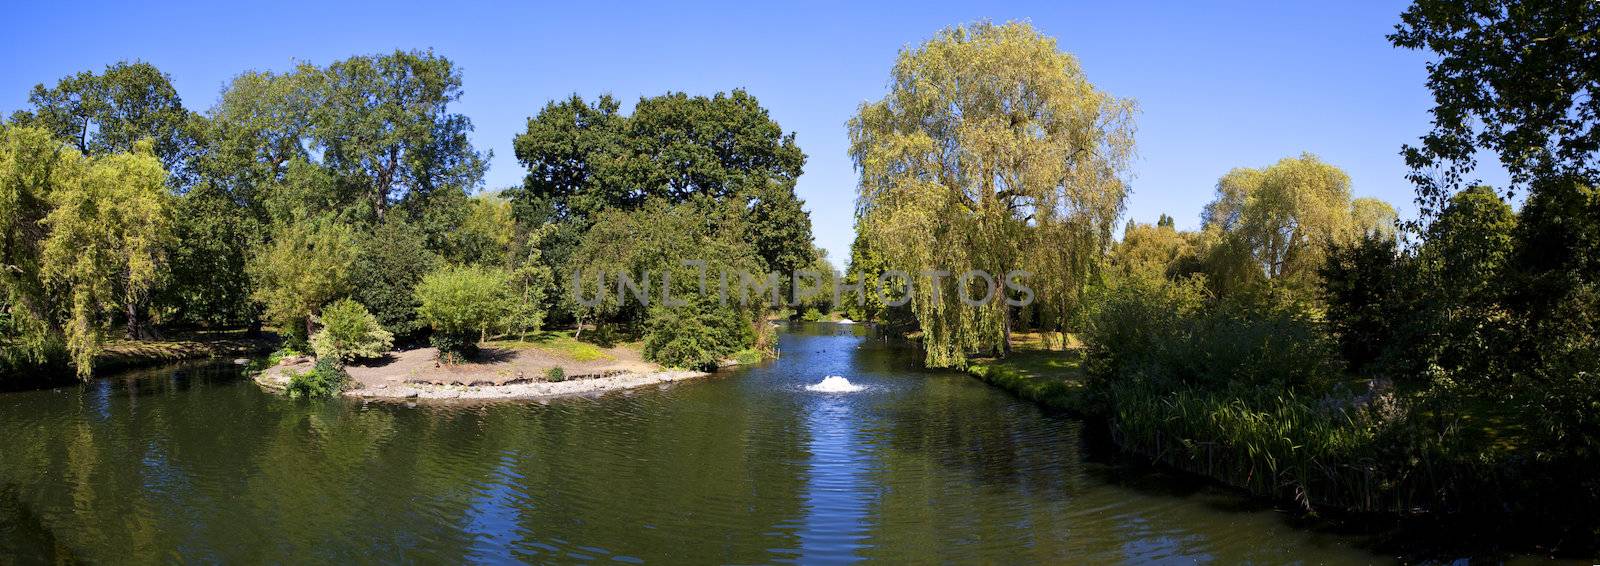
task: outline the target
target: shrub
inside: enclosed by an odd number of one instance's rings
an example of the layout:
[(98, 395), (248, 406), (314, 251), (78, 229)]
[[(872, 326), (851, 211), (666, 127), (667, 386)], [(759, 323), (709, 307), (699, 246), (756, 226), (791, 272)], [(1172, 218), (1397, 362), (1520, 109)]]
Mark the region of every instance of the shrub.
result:
[(563, 382), (566, 378), (563, 367), (555, 366), (548, 369), (545, 374), (545, 380), (549, 382)]
[(514, 308), (517, 299), (512, 292), (511, 275), (504, 270), (474, 266), (453, 266), (440, 269), (426, 276), (416, 289), (418, 317), (434, 331), (429, 341), (440, 350), (440, 360), (447, 363), (456, 363), (474, 352), (477, 341), (493, 326), (503, 320)]
[(697, 298), (686, 305), (675, 308), (660, 306), (652, 307), (646, 321), (646, 335), (643, 351), (644, 357), (667, 366), (709, 371), (715, 369), (720, 361), (737, 351), (750, 346), (755, 340), (751, 325), (732, 307)]
[(319, 359), (328, 359), (340, 364), (348, 363), (355, 360), (381, 356), (393, 346), (393, 335), (381, 327), (375, 317), (361, 304), (349, 299), (342, 299), (325, 307), (320, 318), (323, 326), (311, 339), (311, 347)]
[(734, 353), (733, 359), (742, 365), (749, 365), (759, 363), (763, 357), (761, 352), (754, 349), (744, 349)]
[(331, 397), (339, 393), (344, 387), (348, 380), (348, 376), (343, 369), (339, 367), (329, 359), (320, 359), (312, 370), (302, 373), (291, 373), (286, 390), (291, 398)]

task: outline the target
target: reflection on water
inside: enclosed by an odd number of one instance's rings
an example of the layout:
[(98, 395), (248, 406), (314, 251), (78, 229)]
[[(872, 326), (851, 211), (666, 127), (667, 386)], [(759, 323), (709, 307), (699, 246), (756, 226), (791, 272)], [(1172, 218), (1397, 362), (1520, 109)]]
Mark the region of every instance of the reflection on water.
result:
[[(31, 558), (74, 557), (97, 562), (155, 561), (336, 562), (362, 561), (477, 562), (521, 561), (836, 562), (877, 559), (911, 562), (1309, 561), (1335, 564), (1385, 561), (1341, 537), (1291, 528), (1278, 513), (1244, 506), (1229, 495), (1086, 456), (1081, 423), (1044, 412), (964, 376), (918, 370), (916, 353), (899, 344), (868, 338), (866, 326), (810, 325), (781, 335), (782, 359), (700, 380), (588, 399), (445, 406), (290, 401), (262, 392), (230, 365), (182, 366), (54, 389), (0, 395), (0, 564)], [(864, 391), (822, 395), (804, 390), (827, 375), (846, 375)]]

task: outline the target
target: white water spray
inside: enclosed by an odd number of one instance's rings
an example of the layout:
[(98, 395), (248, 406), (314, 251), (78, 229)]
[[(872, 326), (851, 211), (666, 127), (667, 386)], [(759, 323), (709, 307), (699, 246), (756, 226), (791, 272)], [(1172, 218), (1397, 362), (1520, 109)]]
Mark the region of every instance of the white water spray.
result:
[(820, 382), (806, 387), (807, 390), (815, 392), (838, 393), (856, 392), (865, 389), (861, 386), (850, 383), (847, 379), (841, 376), (827, 376)]

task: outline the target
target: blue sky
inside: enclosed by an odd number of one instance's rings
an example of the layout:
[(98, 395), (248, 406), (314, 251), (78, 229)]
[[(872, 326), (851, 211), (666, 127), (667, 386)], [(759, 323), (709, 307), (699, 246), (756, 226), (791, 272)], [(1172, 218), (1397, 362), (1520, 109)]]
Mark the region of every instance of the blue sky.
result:
[(517, 184), (524, 173), (512, 154), (511, 139), (547, 101), (575, 92), (590, 97), (609, 91), (629, 105), (639, 97), (673, 91), (706, 94), (743, 87), (759, 99), (809, 156), (798, 190), (812, 214), (815, 236), (837, 265), (848, 259), (856, 178), (848, 156), (845, 124), (861, 102), (882, 97), (897, 52), (954, 23), (1027, 19), (1081, 60), (1090, 80), (1105, 91), (1139, 101), (1136, 161), (1127, 217), (1146, 222), (1168, 212), (1182, 228), (1195, 228), (1217, 178), (1235, 166), (1259, 167), (1308, 151), (1350, 172), (1355, 195), (1384, 197), (1408, 217), (1414, 210), (1399, 147), (1427, 131), (1431, 98), (1424, 86), (1426, 54), (1392, 49), (1384, 39), (1407, 3), (1398, 1), (1333, 3), (911, 2), (900, 4), (757, 2), (718, 4), (571, 2), (548, 5), (432, 2), (323, 5), (283, 1), (251, 3), (214, 2), (140, 7), (132, 3), (12, 4), (5, 9), (14, 24), (0, 41), (0, 113), (22, 108), (32, 85), (125, 59), (145, 59), (171, 75), (187, 107), (208, 109), (228, 79), (246, 69), (285, 70), (298, 59), (321, 64), (355, 54), (430, 47), (461, 65), (466, 93), (455, 108), (475, 122), (474, 145), (495, 152), (486, 185), (491, 188)]

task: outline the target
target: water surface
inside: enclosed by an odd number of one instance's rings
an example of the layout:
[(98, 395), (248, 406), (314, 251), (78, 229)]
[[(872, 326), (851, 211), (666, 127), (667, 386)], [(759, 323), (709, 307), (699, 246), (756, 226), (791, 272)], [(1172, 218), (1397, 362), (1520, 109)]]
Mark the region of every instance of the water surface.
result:
[[(1295, 527), (1281, 514), (1192, 481), (1175, 480), (1140, 466), (1114, 463), (1089, 444), (1081, 422), (1049, 413), (963, 375), (920, 370), (915, 351), (866, 336), (864, 326), (807, 325), (781, 334), (782, 359), (704, 379), (589, 398), (442, 406), (369, 403), (348, 400), (292, 401), (261, 391), (233, 365), (181, 365), (49, 390), (0, 393), (0, 563), (67, 557), (97, 562), (237, 561), (244, 562), (577, 562), (807, 563), (883, 559), (899, 562), (1258, 562), (1367, 563), (1388, 561), (1353, 539)], [(844, 376), (865, 390), (843, 394), (806, 391), (829, 374)]]

